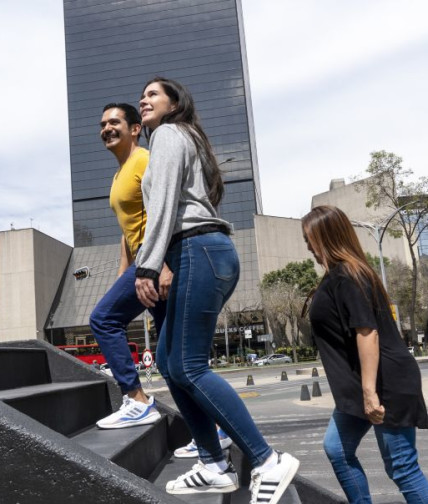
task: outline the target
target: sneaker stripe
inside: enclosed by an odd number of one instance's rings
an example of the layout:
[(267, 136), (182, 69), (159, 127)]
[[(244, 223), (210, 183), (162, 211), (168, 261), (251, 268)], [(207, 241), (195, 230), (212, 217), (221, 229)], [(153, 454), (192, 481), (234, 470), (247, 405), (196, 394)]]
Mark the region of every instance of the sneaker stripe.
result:
[(190, 479), (193, 484), (193, 486), (203, 486), (203, 483), (195, 477), (200, 475), (198, 474), (190, 475)]
[(202, 485), (210, 486), (209, 485), (207, 481), (206, 481), (200, 472), (196, 473), (195, 476), (197, 476), (200, 480)]
[[(148, 415), (153, 407), (152, 405), (149, 405), (141, 415), (132, 417), (133, 416), (124, 416), (119, 419), (122, 421), (126, 421), (131, 420), (131, 421), (135, 420), (139, 420), (142, 419)], [(141, 411), (137, 409), (137, 413), (139, 413)], [(127, 414), (130, 415), (128, 414), (133, 412), (132, 411)]]

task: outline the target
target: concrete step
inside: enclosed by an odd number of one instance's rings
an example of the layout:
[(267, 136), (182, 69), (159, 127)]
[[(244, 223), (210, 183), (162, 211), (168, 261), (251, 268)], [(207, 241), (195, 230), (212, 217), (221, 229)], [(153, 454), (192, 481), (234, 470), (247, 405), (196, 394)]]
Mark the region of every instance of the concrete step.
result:
[(112, 411), (106, 383), (101, 381), (80, 381), (78, 382), (53, 383), (30, 386), (0, 391), (0, 401), (3, 401), (19, 411), (57, 432), (68, 436), (91, 426), (99, 419), (109, 415)]
[(11, 389), (33, 385), (51, 383), (51, 378), (47, 355), (44, 349), (10, 347), (5, 348), (0, 348), (0, 390), (4, 390)]
[(155, 424), (142, 426), (136, 426), (123, 429), (114, 429), (104, 430), (93, 427), (74, 436), (72, 439), (82, 446), (113, 462), (136, 475), (147, 479), (149, 476), (163, 460), (167, 452), (167, 433), (168, 425), (166, 416), (162, 416)]

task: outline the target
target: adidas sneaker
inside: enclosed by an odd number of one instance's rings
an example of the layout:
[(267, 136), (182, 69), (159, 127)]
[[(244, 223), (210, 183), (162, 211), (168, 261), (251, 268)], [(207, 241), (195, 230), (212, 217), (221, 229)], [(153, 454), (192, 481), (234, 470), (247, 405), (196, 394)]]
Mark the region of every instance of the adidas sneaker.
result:
[(161, 416), (156, 407), (153, 396), (149, 398), (149, 405), (135, 400), (125, 395), (123, 398), (123, 403), (118, 411), (100, 420), (96, 424), (99, 429), (112, 429), (125, 428), (133, 426), (151, 424), (157, 421)]
[[(199, 455), (197, 445), (193, 438), (190, 443), (185, 446), (178, 448), (174, 451), (174, 456), (178, 458), (197, 458)], [(223, 450), (231, 446), (233, 440), (220, 428), (217, 429), (220, 445)]]
[(172, 494), (185, 494), (208, 493), (226, 493), (235, 491), (239, 488), (238, 477), (236, 471), (231, 463), (229, 463), (227, 469), (220, 473), (209, 470), (200, 460), (193, 466), (191, 470), (180, 476), (175, 480), (169, 481), (166, 486), (167, 493)]
[(298, 460), (287, 453), (283, 453), (277, 452), (278, 458), (278, 462), (274, 467), (263, 472), (259, 471), (258, 468), (252, 470), (251, 475), (251, 485), (250, 483), (251, 499), (250, 504), (277, 504), (279, 500), (292, 480), (297, 471), (300, 464)]

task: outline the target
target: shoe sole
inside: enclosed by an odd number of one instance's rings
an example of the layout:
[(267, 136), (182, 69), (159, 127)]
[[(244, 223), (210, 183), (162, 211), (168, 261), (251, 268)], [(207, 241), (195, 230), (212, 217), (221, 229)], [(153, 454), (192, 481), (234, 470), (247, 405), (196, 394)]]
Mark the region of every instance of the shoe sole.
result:
[(218, 493), (229, 493), (238, 490), (239, 486), (237, 483), (232, 485), (228, 485), (223, 487), (189, 487), (177, 489), (166, 489), (167, 493), (175, 495), (192, 494)]
[(128, 428), (136, 426), (146, 425), (154, 423), (161, 418), (160, 412), (155, 414), (152, 414), (139, 421), (133, 422), (129, 421), (117, 423), (113, 424), (105, 425), (96, 424), (99, 429), (109, 430), (110, 429), (117, 429)]
[(300, 465), (300, 461), (293, 457), (292, 456), (291, 464), (288, 472), (284, 476), (278, 485), (278, 486), (269, 503), (270, 504), (277, 504), (285, 491), (293, 479), (297, 472)]

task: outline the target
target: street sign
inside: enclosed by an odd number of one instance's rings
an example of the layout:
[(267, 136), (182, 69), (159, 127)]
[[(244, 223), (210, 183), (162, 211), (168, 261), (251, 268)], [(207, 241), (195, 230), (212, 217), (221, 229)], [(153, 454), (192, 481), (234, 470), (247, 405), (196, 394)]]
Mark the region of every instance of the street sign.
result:
[(262, 334), (257, 336), (257, 341), (260, 342), (272, 342), (273, 340), (273, 335), (271, 334)]
[(251, 339), (252, 337), (252, 330), (250, 329), (245, 329), (244, 336), (245, 334), (245, 339)]
[(152, 353), (149, 349), (145, 349), (142, 355), (142, 361), (145, 367), (148, 368), (153, 364), (153, 357)]

